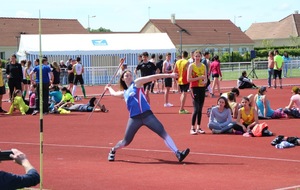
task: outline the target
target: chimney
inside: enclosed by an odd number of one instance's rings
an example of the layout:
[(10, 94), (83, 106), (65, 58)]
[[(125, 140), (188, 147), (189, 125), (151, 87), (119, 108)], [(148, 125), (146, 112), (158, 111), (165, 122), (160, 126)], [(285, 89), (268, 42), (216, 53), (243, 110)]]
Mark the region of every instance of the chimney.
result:
[(175, 14), (171, 14), (171, 20), (172, 24), (176, 24), (175, 18)]
[(294, 13), (295, 14), (299, 14), (299, 10), (295, 10)]

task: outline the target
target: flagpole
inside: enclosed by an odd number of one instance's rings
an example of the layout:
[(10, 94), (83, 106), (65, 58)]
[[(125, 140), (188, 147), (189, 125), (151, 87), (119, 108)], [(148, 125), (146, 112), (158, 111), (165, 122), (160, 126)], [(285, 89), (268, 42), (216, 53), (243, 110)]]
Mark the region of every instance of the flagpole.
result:
[(40, 190), (44, 189), (43, 188), (43, 90), (42, 69), (42, 59), (41, 34), (41, 13), (39, 9), (39, 101), (40, 107), (39, 105), (40, 111), (39, 109), (40, 121)]

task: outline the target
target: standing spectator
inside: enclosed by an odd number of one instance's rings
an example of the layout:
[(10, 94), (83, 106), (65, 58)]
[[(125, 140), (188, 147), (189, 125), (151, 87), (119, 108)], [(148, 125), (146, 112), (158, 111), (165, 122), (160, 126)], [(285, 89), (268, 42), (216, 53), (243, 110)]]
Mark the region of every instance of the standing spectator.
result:
[(274, 51), (270, 51), (269, 53), (268, 60), (268, 87), (269, 89), (272, 85), (271, 84), (271, 79), (274, 74)]
[(220, 68), (220, 64), (219, 57), (220, 56), (216, 55), (212, 58), (212, 62), (210, 66), (209, 77), (211, 74), (212, 73), (213, 82), (212, 87), (212, 93), (211, 95), (212, 97), (216, 96), (214, 95), (215, 91), (215, 87), (217, 86), (218, 92), (221, 97), (220, 84), (221, 79), (222, 81), (222, 74)]
[(28, 90), (30, 94), (30, 87), (31, 81), (30, 74), (33, 69), (32, 64), (33, 63), (29, 60), (26, 62), (24, 74), (25, 76), (25, 80), (23, 80), (24, 87), (23, 92), (23, 97), (25, 98), (27, 93), (27, 89)]
[[(195, 62), (191, 64), (189, 64), (188, 70), (188, 74), (187, 79), (190, 84), (191, 89), (191, 93), (193, 100), (193, 104), (194, 110), (192, 115), (192, 119), (190, 133), (191, 135), (195, 135), (198, 133), (203, 134), (206, 132), (205, 131), (201, 129), (200, 125), (201, 123), (202, 113), (202, 109), (204, 104), (205, 96), (205, 88), (207, 80), (207, 74), (205, 65), (201, 62), (201, 60), (202, 56), (200, 51), (196, 51), (195, 50), (194, 55)], [(197, 119), (197, 127), (195, 126), (196, 122)]]
[(72, 90), (73, 88), (74, 78), (73, 65), (77, 64), (76, 63), (76, 60), (72, 59), (71, 63), (67, 66), (68, 78), (68, 84), (69, 82), (68, 90)]
[(83, 95), (84, 95), (84, 98), (86, 98), (86, 94), (84, 85), (84, 81), (82, 75), (84, 72), (84, 68), (81, 62), (81, 58), (79, 57), (76, 58), (76, 63), (73, 67), (74, 75), (75, 79), (74, 80), (74, 85), (73, 87), (72, 94), (75, 98), (76, 94), (76, 90), (78, 82), (80, 83)]
[(22, 67), (16, 60), (16, 55), (12, 53), (10, 61), (7, 65), (6, 68), (7, 79), (8, 79), (9, 92), (10, 96), (9, 94), (10, 101), (12, 99), (12, 95), (15, 89), (22, 89), (22, 85), (21, 85), (23, 77), (22, 68)]
[(72, 60), (74, 59), (70, 58), (66, 61), (66, 66), (68, 67), (72, 62)]
[(188, 59), (187, 61), (188, 53), (187, 51), (183, 51), (182, 54), (182, 59), (178, 60), (175, 65), (174, 70), (174, 72), (178, 74), (178, 82), (181, 94), (180, 99), (180, 108), (179, 113), (182, 114), (186, 114), (190, 113), (188, 111), (184, 109), (185, 102), (186, 100), (186, 96), (189, 89), (189, 83), (187, 80), (187, 72), (189, 64)]
[(57, 62), (55, 62), (55, 61), (51, 63), (52, 67), (52, 71), (54, 79), (53, 80), (52, 85), (55, 86), (59, 86), (60, 82), (60, 68)]
[(274, 63), (274, 70), (273, 81), (274, 85), (273, 88), (276, 89), (277, 87), (276, 80), (278, 76), (279, 79), (279, 83), (281, 90), (282, 88), (282, 69), (284, 62), (282, 56), (279, 55), (279, 51), (277, 50), (273, 51), (275, 52)]
[(10, 173), (4, 171), (0, 171), (0, 185), (1, 189), (6, 190), (17, 189), (34, 186), (40, 183), (40, 176), (37, 171), (31, 164), (24, 153), (16, 149), (11, 149), (12, 153), (10, 156), (14, 161), (16, 163), (24, 167), (26, 174), (22, 175), (18, 175)]
[[(26, 60), (21, 60), (20, 62), (22, 69), (22, 80), (21, 87), (22, 85), (21, 91), (24, 92), (25, 84), (27, 88), (28, 88), (27, 84), (25, 83), (27, 83), (25, 71), (26, 67)], [(26, 97), (24, 96), (23, 96), (24, 98)]]
[[(164, 79), (165, 85), (164, 102), (164, 107), (171, 107), (174, 105), (170, 103), (169, 102), (169, 95), (170, 89), (172, 86), (172, 78), (166, 78)], [(169, 74), (173, 72), (173, 70), (171, 60), (171, 53), (167, 52), (169, 53), (166, 53), (166, 59), (163, 63), (163, 73)]]
[(210, 94), (212, 94), (212, 89), (210, 83), (211, 85), (210, 78), (210, 74), (209, 76), (210, 70), (210, 54), (209, 52), (205, 52), (204, 55), (203, 60), (202, 58), (202, 63), (205, 64), (207, 72), (207, 79), (206, 90), (209, 91)]
[(283, 71), (284, 78), (286, 78), (288, 73), (288, 68), (290, 64), (291, 60), (287, 52), (284, 52), (283, 59), (284, 64)]
[[(163, 60), (163, 55), (159, 55), (158, 59), (159, 57), (159, 59), (157, 63), (156, 64), (157, 70), (158, 68), (158, 73), (161, 74), (162, 74)], [(157, 85), (158, 93), (164, 92), (164, 79), (158, 79), (157, 81)], [(160, 86), (160, 82), (161, 84), (161, 89)]]
[(212, 131), (212, 133), (216, 134), (227, 133), (232, 133), (232, 126), (233, 128), (232, 120), (231, 109), (229, 104), (226, 98), (222, 96), (218, 98), (217, 105), (211, 109), (208, 126)]
[[(3, 74), (1, 66), (3, 65), (1, 64), (0, 67), (0, 113), (7, 113), (5, 112), (7, 111), (3, 110), (2, 105), (2, 100), (3, 96), (6, 92), (5, 85), (3, 78)], [(1, 63), (1, 59), (0, 58), (0, 63)]]
[(60, 69), (60, 81), (61, 85), (65, 85), (67, 82), (66, 83), (67, 73), (67, 65), (63, 62), (65, 61), (61, 60), (59, 65)]
[[(43, 101), (43, 110), (42, 110), (44, 114), (48, 114), (49, 110), (48, 108), (49, 96), (49, 90), (50, 82), (53, 81), (53, 73), (52, 73), (50, 68), (47, 64), (47, 59), (43, 58), (42, 61), (43, 65), (42, 66), (42, 78), (40, 78), (40, 66), (36, 66), (32, 71), (30, 74), (30, 75), (32, 79), (32, 76), (35, 72), (36, 77), (36, 81), (35, 81), (37, 86), (36, 95), (36, 107), (32, 115), (36, 115), (40, 110), (39, 102), (40, 100), (40, 87), (39, 83), (42, 83)], [(49, 78), (49, 74), (50, 76), (52, 78)]]
[[(135, 75), (137, 75), (137, 71), (140, 70), (141, 72), (141, 76), (147, 76), (155, 74), (157, 69), (153, 62), (148, 61), (148, 56), (149, 56), (148, 52), (143, 52), (142, 55), (142, 61), (143, 62), (139, 63), (134, 72), (135, 72)], [(150, 91), (152, 81), (147, 83), (143, 84), (144, 89), (146, 98), (148, 103), (150, 103), (149, 91)]]
[[(151, 59), (149, 61), (153, 63), (154, 63), (155, 66), (156, 64), (156, 60), (155, 59), (156, 55), (155, 54), (151, 54)], [(150, 92), (153, 93), (154, 93), (154, 90), (153, 92), (156, 81), (152, 81)]]
[(194, 51), (191, 51), (190, 54), (190, 59), (189, 57), (188, 61), (191, 65), (192, 62), (193, 64), (195, 60), (194, 57)]

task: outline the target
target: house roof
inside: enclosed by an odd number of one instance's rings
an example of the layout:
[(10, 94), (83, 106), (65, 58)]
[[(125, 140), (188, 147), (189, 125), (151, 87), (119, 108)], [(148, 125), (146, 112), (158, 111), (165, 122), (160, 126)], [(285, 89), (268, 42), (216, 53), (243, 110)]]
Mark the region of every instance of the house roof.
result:
[(288, 16), (279, 21), (275, 22), (255, 23), (253, 23), (245, 33), (247, 35), (253, 40), (270, 39), (272, 39), (289, 38), (290, 36), (299, 37), (300, 31), (300, 14), (292, 14)]
[[(0, 46), (17, 46), (17, 41), (21, 34), (39, 34), (39, 18), (20, 18), (0, 17)], [(77, 19), (46, 19), (42, 18), (41, 21), (41, 33), (44, 34), (87, 34), (88, 32), (79, 22)]]
[(229, 20), (176, 20), (176, 24), (172, 24), (171, 19), (150, 19), (146, 24), (141, 30), (141, 32), (152, 24), (161, 32), (167, 33), (171, 39), (174, 44), (180, 44), (180, 30), (184, 30), (187, 32), (182, 32), (182, 42), (186, 45), (213, 44), (229, 44), (229, 35), (230, 37), (230, 44), (253, 44), (254, 42), (246, 35), (235, 25)]

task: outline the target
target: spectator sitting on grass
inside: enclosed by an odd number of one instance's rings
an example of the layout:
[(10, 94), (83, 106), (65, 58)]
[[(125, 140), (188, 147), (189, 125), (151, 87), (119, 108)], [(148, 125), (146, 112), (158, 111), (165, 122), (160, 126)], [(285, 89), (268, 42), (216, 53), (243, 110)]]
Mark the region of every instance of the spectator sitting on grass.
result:
[(247, 72), (245, 71), (243, 71), (241, 76), (239, 77), (238, 82), (238, 87), (239, 89), (252, 88), (258, 88), (253, 82), (252, 80), (247, 77)]

